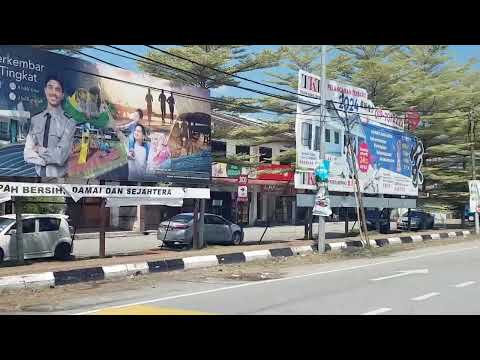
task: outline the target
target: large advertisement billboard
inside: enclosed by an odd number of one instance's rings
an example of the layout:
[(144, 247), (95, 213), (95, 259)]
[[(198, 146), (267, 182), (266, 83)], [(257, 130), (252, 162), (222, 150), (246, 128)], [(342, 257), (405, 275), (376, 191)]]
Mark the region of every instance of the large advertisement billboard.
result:
[[(350, 133), (354, 148), (361, 191), (365, 193), (418, 196), (418, 187), (423, 181), (421, 170), (423, 162), (423, 145), (417, 138), (403, 130), (405, 120), (388, 111), (375, 108), (373, 104), (367, 97), (367, 92), (362, 89), (329, 81), (327, 85), (327, 100), (334, 104), (337, 111), (330, 109), (326, 112), (324, 141), (327, 160), (331, 160), (328, 187), (329, 191), (354, 192), (353, 178), (346, 154), (347, 132), (340, 116), (348, 116), (352, 125)], [(320, 130), (320, 78), (300, 70), (299, 81), (296, 127), (297, 169), (295, 176), (295, 188), (317, 190), (313, 171), (319, 163)]]
[(75, 58), (22, 46), (0, 46), (0, 176), (100, 179), (118, 181), (137, 181), (197, 183), (209, 181), (211, 169), (210, 134), (211, 125), (209, 97), (208, 90), (176, 84), (170, 81), (101, 64), (94, 64)]

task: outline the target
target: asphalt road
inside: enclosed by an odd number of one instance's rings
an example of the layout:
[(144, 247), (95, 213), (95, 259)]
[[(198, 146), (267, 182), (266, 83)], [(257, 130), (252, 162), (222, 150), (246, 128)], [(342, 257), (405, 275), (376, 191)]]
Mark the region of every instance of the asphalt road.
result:
[(431, 314), (480, 314), (480, 241), (468, 241), (462, 243), (395, 253), (387, 257), (341, 261), (325, 264), (294, 266), (282, 278), (262, 281), (243, 281), (203, 282), (193, 280), (189, 282), (165, 281), (154, 288), (150, 287), (128, 292), (116, 292), (113, 296), (102, 296), (102, 305), (98, 304), (98, 297), (84, 298), (76, 302), (73, 310), (58, 313), (79, 314), (277, 314), (346, 314), (350, 315)]
[[(106, 236), (106, 249), (107, 255), (113, 255), (121, 253), (125, 253), (148, 250), (156, 248), (161, 245), (155, 234), (112, 237)], [(289, 241), (303, 238), (304, 234), (304, 226), (287, 226), (277, 226), (269, 228), (265, 234), (263, 241)], [(99, 240), (97, 235), (96, 237), (76, 240), (74, 246), (74, 255), (78, 257), (83, 257), (98, 256), (99, 248)], [(328, 241), (340, 241), (344, 236), (344, 222), (326, 222), (326, 237)], [(249, 227), (244, 229), (245, 235), (245, 243), (253, 243), (259, 241), (265, 228), (261, 227)], [(314, 237), (316, 238), (318, 224), (314, 224)], [(352, 228), (353, 222), (348, 225)], [(451, 226), (457, 225), (452, 222)], [(354, 229), (358, 229), (357, 224)], [(399, 235), (390, 235), (394, 237)]]

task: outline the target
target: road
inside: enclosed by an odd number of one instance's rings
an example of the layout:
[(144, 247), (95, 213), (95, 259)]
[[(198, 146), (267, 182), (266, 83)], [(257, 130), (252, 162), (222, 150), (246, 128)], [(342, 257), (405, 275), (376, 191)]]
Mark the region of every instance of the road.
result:
[[(147, 235), (142, 235), (126, 236), (110, 238), (106, 237), (106, 250), (108, 255), (118, 253), (134, 252), (156, 248), (160, 245), (155, 233)], [(304, 226), (276, 226), (268, 229), (262, 241), (289, 241), (303, 238), (304, 234)], [(78, 240), (75, 240), (74, 252), (75, 256), (79, 257), (98, 256), (99, 241), (98, 237)], [(265, 229), (264, 227), (249, 227), (244, 229), (245, 235), (245, 242), (258, 242), (260, 239)], [(344, 231), (344, 223), (327, 223), (327, 238), (331, 239), (343, 237)], [(350, 222), (350, 228), (354, 224)], [(314, 223), (314, 227), (318, 226)]]
[(431, 247), (395, 253), (387, 257), (338, 261), (333, 263), (301, 265), (290, 268), (283, 277), (264, 281), (241, 281), (225, 280), (221, 282), (164, 280), (155, 288), (149, 287), (102, 296), (102, 305), (96, 303), (98, 296), (87, 297), (77, 301), (71, 310), (57, 313), (68, 314), (278, 314), (392, 315), (397, 314), (480, 314), (480, 271), (480, 241), (468, 241), (455, 244)]
[[(108, 255), (141, 251), (157, 248), (160, 244), (155, 235), (157, 234), (109, 237), (107, 233), (106, 242), (106, 251)], [(302, 239), (304, 235), (304, 226), (290, 226), (277, 226), (269, 228), (265, 234), (263, 241), (289, 241), (297, 239)], [(88, 238), (79, 240), (75, 240), (74, 251), (74, 255), (78, 257), (83, 257), (98, 256), (99, 246), (98, 234), (96, 238)], [(326, 222), (326, 237), (330, 242), (344, 238), (344, 222)], [(264, 227), (248, 227), (244, 229), (246, 243), (259, 241), (265, 229)], [(314, 224), (314, 230), (317, 230), (317, 224)], [(451, 222), (451, 226), (456, 225), (456, 222)], [(349, 222), (350, 230), (353, 224)], [(316, 231), (314, 231), (314, 237), (316, 238)], [(354, 228), (357, 229), (357, 224)]]

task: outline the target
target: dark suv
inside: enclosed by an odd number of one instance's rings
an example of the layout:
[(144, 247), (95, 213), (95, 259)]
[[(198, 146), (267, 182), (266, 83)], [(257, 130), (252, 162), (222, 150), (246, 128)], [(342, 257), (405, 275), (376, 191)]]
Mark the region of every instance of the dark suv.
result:
[(380, 226), (380, 233), (390, 233), (390, 217), (391, 209), (385, 208), (383, 210), (373, 209), (366, 209), (366, 220), (367, 230), (371, 231), (372, 230), (377, 230), (377, 222)]
[[(420, 210), (410, 210), (410, 229), (415, 230), (420, 230), (433, 229), (434, 225), (434, 216), (424, 211)], [(398, 226), (399, 229), (406, 230), (408, 229), (408, 213), (407, 211), (400, 219)]]

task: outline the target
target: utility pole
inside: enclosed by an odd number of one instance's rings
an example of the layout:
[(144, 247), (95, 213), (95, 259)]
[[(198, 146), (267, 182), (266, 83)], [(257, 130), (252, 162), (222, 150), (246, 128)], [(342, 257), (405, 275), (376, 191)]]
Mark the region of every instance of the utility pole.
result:
[[(100, 202), (100, 222), (99, 243), (99, 257), (103, 259), (106, 255), (106, 243), (105, 239), (106, 215), (106, 210), (105, 205), (106, 199), (101, 197)], [(105, 180), (100, 180), (100, 185), (104, 185), (105, 184)]]
[(207, 243), (205, 238), (204, 237), (204, 225), (205, 205), (205, 199), (200, 199), (200, 211), (198, 227), (198, 232), (199, 232), (198, 236), (199, 248), (203, 248), (207, 247)]
[[(475, 147), (474, 145), (476, 136), (475, 135), (475, 126), (474, 115), (472, 111), (469, 114), (469, 135), (471, 156), (472, 174), (472, 180), (476, 180)], [(476, 235), (480, 235), (480, 229), (479, 214), (476, 208), (474, 213), (475, 223), (475, 231)]]
[(15, 236), (17, 248), (17, 265), (24, 265), (24, 255), (23, 232), (23, 225), (22, 214), (23, 208), (22, 199), (18, 196), (14, 198), (14, 202), (16, 218), (16, 231)]
[[(325, 128), (326, 99), (326, 87), (327, 83), (326, 74), (326, 45), (322, 45), (321, 50), (322, 73), (321, 76), (321, 90), (320, 97), (321, 95), (320, 120), (320, 129), (319, 160), (322, 161), (325, 159), (325, 148), (324, 144)], [(325, 219), (323, 216), (319, 216), (318, 235), (318, 253), (325, 253)], [(326, 196), (328, 196), (328, 183), (321, 182), (319, 185), (319, 191), (324, 190)]]

